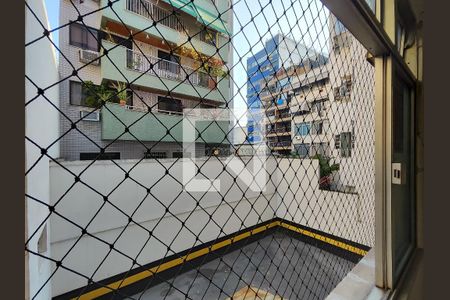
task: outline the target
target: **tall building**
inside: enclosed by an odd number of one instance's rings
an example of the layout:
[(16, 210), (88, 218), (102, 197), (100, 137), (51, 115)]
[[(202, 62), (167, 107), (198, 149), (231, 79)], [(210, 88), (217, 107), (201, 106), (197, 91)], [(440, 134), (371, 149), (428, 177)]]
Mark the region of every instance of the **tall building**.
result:
[(247, 117), (248, 139), (249, 143), (259, 142), (263, 140), (262, 131), (262, 120), (264, 116), (259, 112), (263, 106), (260, 98), (271, 92), (263, 89), (267, 83), (279, 70), (288, 68), (299, 63), (308, 56), (314, 54), (303, 45), (298, 43), (293, 39), (279, 33), (265, 42), (264, 48), (247, 59), (247, 103), (248, 113)]
[[(268, 81), (267, 86), (268, 93), (263, 93), (261, 97), (264, 109), (265, 115), (263, 123), (265, 126), (264, 140), (272, 151), (284, 155), (289, 154), (293, 151), (299, 151), (296, 138), (297, 126), (298, 119), (308, 114), (312, 105), (315, 115), (308, 118), (323, 116), (322, 109), (328, 97), (327, 88), (328, 82), (328, 75), (326, 71), (327, 65), (327, 58), (319, 54), (309, 59), (304, 59), (299, 65), (293, 65), (289, 68), (280, 70)], [(317, 134), (321, 134), (324, 129), (319, 123), (319, 119), (316, 119), (317, 130)], [(304, 101), (306, 96), (309, 102)], [(306, 155), (300, 155), (300, 157), (306, 157)]]
[[(183, 108), (204, 108), (232, 107), (230, 79), (227, 75), (227, 64), (231, 63), (230, 36), (232, 29), (232, 13), (229, 1), (200, 1), (185, 3), (178, 1), (125, 0), (116, 2), (110, 7), (107, 0), (86, 0), (74, 1), (62, 0), (60, 7), (60, 24), (71, 24), (60, 29), (60, 88), (62, 117), (60, 122), (61, 132), (66, 133), (61, 140), (61, 157), (66, 160), (103, 159), (124, 159), (156, 157), (183, 157), (182, 131)], [(204, 122), (196, 125), (202, 134), (198, 136), (195, 156), (202, 156), (218, 149), (226, 150), (229, 142), (225, 134), (228, 130), (229, 122), (215, 122), (210, 126)], [(113, 99), (100, 108), (100, 97)], [(119, 95), (109, 98), (111, 91)], [(207, 65), (200, 63), (203, 58)]]
[(367, 51), (335, 17), (330, 16), (329, 25), (329, 43), (328, 56), (317, 54), (287, 68), (282, 68), (266, 79), (266, 83), (262, 84), (259, 96), (264, 113), (261, 123), (265, 126), (262, 140), (266, 142), (272, 152), (287, 155), (293, 152), (301, 158), (313, 158), (318, 154), (330, 158), (341, 167), (334, 175), (333, 188), (349, 192), (368, 191), (362, 198), (373, 206), (373, 202), (370, 196), (372, 191), (364, 187), (373, 185), (374, 180), (373, 165), (369, 165), (373, 161), (374, 137), (374, 89), (363, 85), (375, 76), (367, 58)]

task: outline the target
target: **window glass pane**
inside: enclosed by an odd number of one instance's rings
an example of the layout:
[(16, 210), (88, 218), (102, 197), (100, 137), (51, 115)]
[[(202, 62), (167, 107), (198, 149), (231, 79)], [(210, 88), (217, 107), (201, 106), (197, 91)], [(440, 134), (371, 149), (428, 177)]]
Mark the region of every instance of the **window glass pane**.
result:
[(80, 82), (70, 81), (70, 104), (75, 105), (83, 105), (83, 97), (82, 86)]
[(182, 112), (182, 105), (181, 100), (168, 98), (164, 97), (158, 97), (158, 109), (160, 110), (167, 111), (172, 112), (170, 111), (177, 112)]
[(343, 132), (345, 133), (341, 133), (340, 139), (341, 147), (340, 145), (341, 151), (341, 156), (344, 157), (350, 157), (351, 155), (351, 132)]
[(99, 45), (98, 38), (97, 34), (98, 34), (96, 30), (90, 30), (90, 32), (86, 30), (87, 40), (87, 45), (86, 47), (88, 50), (97, 51), (99, 50)]
[(70, 30), (69, 28), (70, 34), (70, 44), (78, 47), (82, 47), (84, 43), (83, 42), (83, 27), (79, 24), (78, 24), (75, 23), (70, 25)]
[(79, 47), (83, 49), (94, 51), (99, 51), (99, 41), (98, 43), (99, 36), (98, 31), (92, 28), (88, 30), (84, 25), (76, 23), (70, 24), (70, 44)]

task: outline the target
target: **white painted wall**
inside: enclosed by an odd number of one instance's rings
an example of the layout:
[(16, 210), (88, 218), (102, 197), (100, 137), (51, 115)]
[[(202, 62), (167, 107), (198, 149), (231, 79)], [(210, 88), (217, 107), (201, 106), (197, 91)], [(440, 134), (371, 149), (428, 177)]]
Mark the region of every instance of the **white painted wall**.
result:
[[(251, 191), (246, 191), (246, 185), (238, 180), (235, 184), (232, 176), (222, 171), (224, 163), (214, 158), (207, 161), (198, 158), (197, 164), (208, 178), (218, 177), (221, 181), (220, 194), (215, 192), (202, 193), (198, 192), (190, 194), (182, 189), (181, 183), (182, 163), (171, 159), (164, 160), (163, 166), (154, 160), (146, 160), (137, 164), (138, 160), (123, 160), (117, 162), (121, 168), (108, 161), (100, 161), (89, 167), (80, 177), (82, 181), (88, 183), (92, 189), (78, 183), (70, 189), (75, 177), (54, 163), (50, 169), (52, 181), (51, 187), (52, 205), (64, 195), (56, 210), (75, 223), (85, 227), (104, 203), (102, 195), (110, 194), (114, 190), (109, 199), (117, 208), (109, 204), (105, 205), (86, 230), (109, 243), (114, 242), (122, 230), (126, 229), (114, 247), (132, 257), (136, 257), (143, 246), (144, 248), (137, 259), (138, 263), (145, 264), (174, 253), (167, 253), (163, 243), (168, 245), (175, 240), (171, 247), (173, 251), (178, 252), (273, 218), (277, 199), (271, 196), (275, 190), (273, 184), (268, 184), (264, 195)], [(83, 274), (91, 275), (109, 251), (108, 246), (89, 237), (83, 237), (64, 260), (64, 265)], [(81, 230), (57, 215), (51, 218), (52, 228), (52, 254), (55, 259), (61, 259), (81, 234)], [(96, 281), (127, 270), (132, 267), (131, 260), (117, 253), (112, 253), (94, 277)], [(54, 296), (86, 284), (86, 279), (67, 271), (59, 270), (53, 279)], [(64, 162), (64, 166), (76, 174), (81, 173), (90, 162), (78, 161), (76, 162)], [(128, 218), (116, 208), (131, 216), (143, 227), (132, 225), (125, 228), (128, 223)], [(124, 172), (120, 169), (130, 170), (130, 175), (137, 183), (129, 179), (120, 184), (124, 177)], [(149, 233), (144, 228), (154, 232), (160, 241), (153, 238), (145, 245)], [(274, 172), (275, 164), (271, 160), (266, 167), (269, 173)], [(177, 218), (184, 221), (190, 230), (181, 229), (181, 223)], [(152, 188), (150, 195), (140, 184)], [(165, 212), (165, 207), (170, 207), (170, 211), (176, 218)], [(165, 174), (165, 168), (170, 168), (170, 176)], [(196, 201), (200, 202), (201, 208), (196, 206)], [(244, 227), (240, 227), (243, 220)], [(196, 235), (200, 240), (196, 241)]]
[[(373, 247), (374, 239), (374, 227), (372, 215), (373, 205), (368, 205), (363, 201), (364, 197), (360, 194), (353, 194), (332, 192), (319, 189), (319, 169), (317, 160), (303, 159), (298, 159), (292, 160), (282, 159), (279, 164), (276, 177), (278, 181), (275, 183), (279, 196), (279, 207), (276, 213), (276, 216), (305, 226), (325, 232), (356, 242)], [(284, 172), (285, 176), (281, 176)]]
[[(25, 107), (26, 136), (40, 146), (46, 148), (59, 137), (59, 113), (42, 95)], [(47, 37), (25, 47), (25, 74), (38, 86), (43, 89), (59, 80), (55, 51)], [(49, 203), (49, 158), (43, 157), (26, 176), (26, 193), (45, 203)], [(27, 238), (37, 230), (27, 247), (32, 251), (38, 252), (38, 242), (40, 235), (45, 234), (44, 229), (46, 223), (48, 232), (49, 222), (44, 223), (44, 226), (39, 227), (49, 212), (47, 207), (25, 197), (26, 205), (26, 212)], [(28, 254), (28, 295), (33, 298), (38, 290), (50, 276), (50, 263), (45, 259), (32, 254)], [(26, 20), (25, 44), (42, 36), (44, 30), (30, 10), (25, 8)], [(42, 24), (48, 28), (48, 20), (43, 0), (28, 0), (28, 4)], [(26, 171), (41, 157), (41, 150), (26, 140), (25, 144), (26, 156)], [(44, 91), (44, 94), (53, 105), (59, 106), (59, 90), (56, 86)], [(25, 83), (25, 103), (37, 96), (37, 88), (26, 78)], [(47, 284), (34, 299), (49, 299), (51, 295), (51, 285)], [(55, 158), (59, 157), (59, 142), (48, 149), (49, 155)], [(50, 256), (49, 240), (47, 239), (47, 251), (40, 253), (45, 256)]]
[[(177, 252), (273, 218), (277, 216), (356, 241), (364, 242), (363, 224), (358, 223), (357, 196), (320, 191), (318, 187), (318, 164), (316, 160), (280, 159), (269, 158), (266, 168), (270, 176), (264, 193), (248, 191), (243, 194), (247, 186), (238, 180), (236, 185), (230, 175), (222, 172), (224, 162), (214, 158), (209, 160), (199, 159), (197, 163), (208, 178), (218, 177), (221, 181), (220, 193), (193, 193), (189, 195), (174, 178), (181, 182), (182, 163), (173, 159), (162, 160), (162, 165), (154, 160), (127, 160), (117, 161), (118, 166), (108, 161), (99, 161), (88, 167), (88, 161), (64, 162), (64, 167), (76, 174), (83, 172), (80, 180), (89, 184), (91, 189), (78, 182), (71, 188), (75, 177), (58, 165), (52, 164), (50, 168), (52, 205), (61, 199), (55, 210), (75, 223), (85, 227), (95, 217), (88, 227), (88, 232), (109, 243), (116, 241), (115, 248), (131, 257), (137, 257), (138, 264), (145, 264), (171, 254), (164, 245), (173, 242), (171, 249)], [(116, 252), (109, 254), (109, 246), (90, 237), (82, 237), (77, 243), (82, 231), (69, 222), (54, 215), (51, 220), (51, 239), (52, 257), (60, 260), (76, 242), (76, 245), (63, 260), (63, 265), (83, 274), (91, 276), (104, 257), (108, 256), (92, 279), (99, 280), (132, 269), (132, 260)], [(87, 280), (68, 271), (58, 270), (53, 279), (53, 296), (85, 285)], [(116, 208), (131, 216), (136, 209), (133, 217), (140, 225), (128, 225), (128, 218)], [(103, 194), (111, 194), (109, 199), (117, 208), (103, 202)], [(124, 178), (124, 170), (131, 170), (129, 175), (139, 183), (128, 179), (121, 183)], [(152, 238), (147, 242), (149, 235), (145, 229), (153, 232), (160, 240)], [(152, 188), (150, 196), (140, 184)], [(167, 205), (175, 217), (164, 212)], [(165, 168), (170, 168), (170, 176), (165, 174)], [(186, 230), (178, 219), (186, 222)], [(197, 200), (203, 209), (195, 206)], [(100, 213), (95, 215), (101, 207)]]

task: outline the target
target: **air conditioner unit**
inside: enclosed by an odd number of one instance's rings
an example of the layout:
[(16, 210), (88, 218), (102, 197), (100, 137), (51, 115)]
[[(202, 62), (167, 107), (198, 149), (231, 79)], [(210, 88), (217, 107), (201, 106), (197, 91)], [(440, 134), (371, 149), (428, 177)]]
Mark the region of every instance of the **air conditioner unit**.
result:
[(299, 136), (295, 136), (296, 139), (299, 140), (302, 138)]
[(95, 51), (80, 49), (79, 56), (80, 54), (80, 62), (86, 63), (90, 63), (92, 65), (100, 65), (100, 59), (97, 59), (100, 57), (100, 53)]
[(100, 121), (100, 112), (96, 111), (92, 112), (88, 111), (80, 111), (80, 118), (84, 121), (91, 121), (96, 122)]

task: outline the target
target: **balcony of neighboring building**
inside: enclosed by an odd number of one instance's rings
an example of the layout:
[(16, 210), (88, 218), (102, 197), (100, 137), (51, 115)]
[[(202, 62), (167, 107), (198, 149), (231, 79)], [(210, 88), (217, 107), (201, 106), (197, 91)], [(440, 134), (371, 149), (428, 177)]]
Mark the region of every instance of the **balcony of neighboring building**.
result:
[[(125, 36), (129, 35), (129, 29), (135, 32), (142, 32), (151, 36), (159, 39), (167, 43), (172, 43), (175, 45), (188, 45), (205, 55), (210, 56), (215, 56), (225, 61), (228, 61), (229, 45), (228, 47), (230, 29), (226, 18), (229, 13), (225, 13), (219, 18), (217, 8), (204, 3), (205, 1), (183, 4), (179, 1), (125, 0), (114, 3), (114, 11), (109, 7), (103, 10), (103, 27), (111, 29), (117, 27), (122, 27), (122, 31), (126, 32)], [(101, 7), (108, 7), (108, 0), (101, 0)], [(220, 5), (219, 10), (225, 12), (228, 10)], [(167, 3), (171, 3), (175, 6), (173, 6)], [(127, 27), (123, 27), (125, 23)]]
[(108, 57), (103, 56), (101, 60), (102, 68), (102, 78), (108, 80), (119, 81), (123, 81), (125, 76), (134, 85), (188, 96), (203, 99), (225, 103), (228, 98), (228, 78), (215, 76), (202, 71), (199, 67), (194, 67), (187, 61), (193, 61), (188, 58), (178, 55), (171, 55), (165, 51), (148, 44), (144, 44), (140, 47), (128, 48), (103, 39), (102, 43), (104, 48), (108, 50)]
[(328, 98), (324, 98), (316, 100), (309, 102), (304, 100), (297, 105), (291, 106), (293, 117), (294, 122), (307, 121), (318, 120), (326, 118), (327, 113), (330, 108), (330, 102)]
[[(113, 103), (108, 103), (101, 109), (102, 139), (107, 140), (146, 141), (169, 142), (184, 142), (183, 135), (183, 121), (185, 117), (182, 110), (175, 108), (174, 99), (167, 99), (168, 101), (164, 107), (159, 106), (145, 112), (143, 109), (136, 109), (132, 106), (123, 106)], [(228, 138), (227, 140), (229, 121), (217, 121), (197, 120), (195, 123), (195, 134), (196, 142), (200, 143), (217, 144), (228, 144)]]
[(266, 137), (286, 136), (291, 136), (291, 124), (289, 123), (279, 123), (281, 124), (267, 125), (266, 128)]
[(293, 96), (294, 100), (293, 101), (298, 104), (302, 103), (304, 101), (313, 101), (317, 100), (326, 99), (329, 97), (328, 93), (328, 89), (324, 87), (316, 87), (312, 88), (304, 89), (297, 95)]

